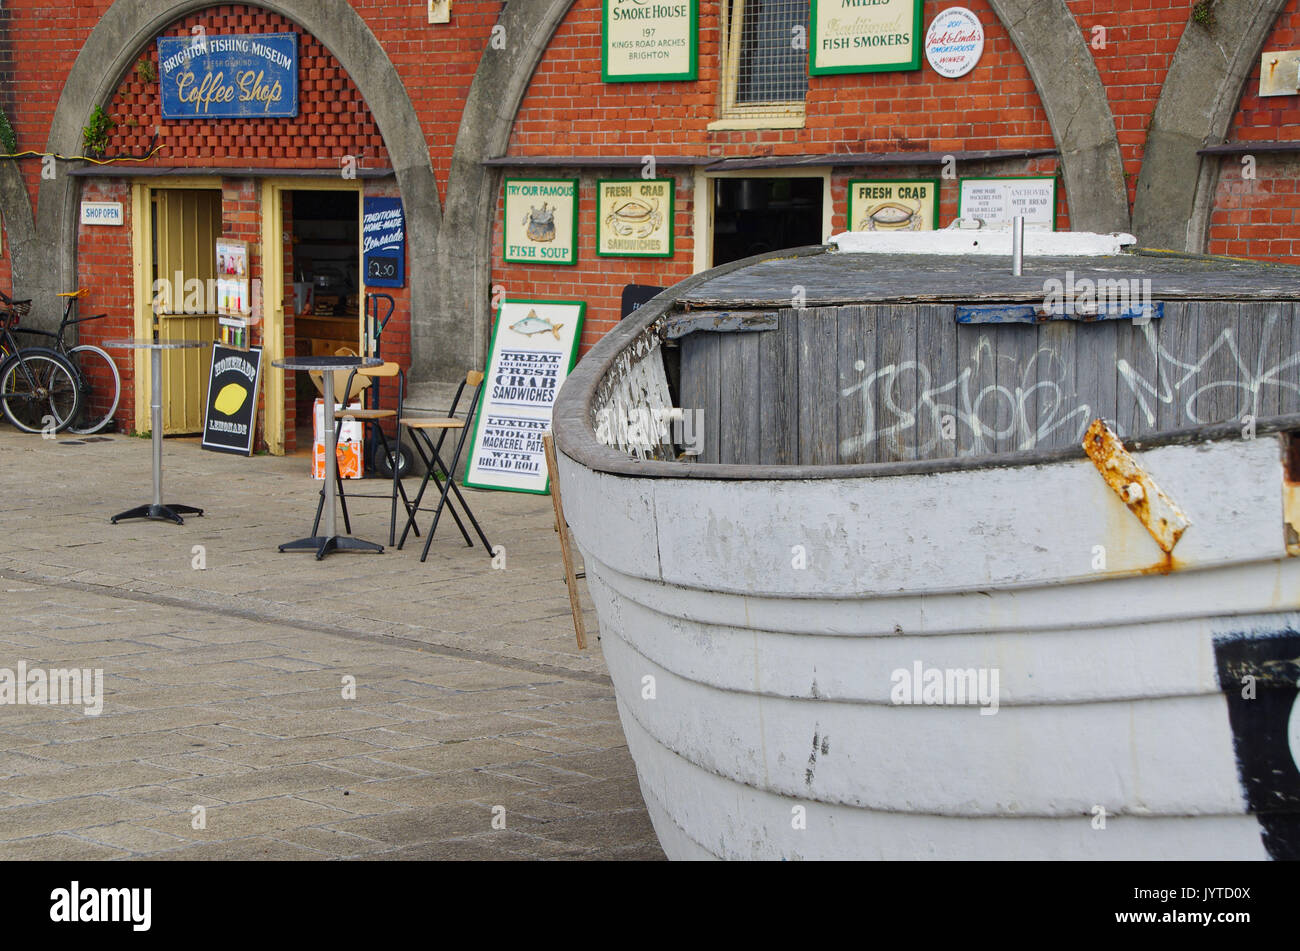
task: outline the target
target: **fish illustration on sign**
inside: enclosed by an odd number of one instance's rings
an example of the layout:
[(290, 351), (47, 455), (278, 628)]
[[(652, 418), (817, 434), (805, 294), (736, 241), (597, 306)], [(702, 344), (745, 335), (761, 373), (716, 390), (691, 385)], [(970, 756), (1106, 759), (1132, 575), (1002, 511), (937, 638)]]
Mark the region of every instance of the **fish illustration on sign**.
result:
[(513, 331), (522, 335), (530, 337), (538, 333), (551, 332), (557, 341), (559, 338), (559, 332), (564, 324), (553, 324), (548, 320), (537, 315), (535, 310), (531, 309), (527, 316), (509, 327)]
[(248, 395), (247, 389), (237, 383), (229, 383), (221, 389), (213, 404), (214, 408), (223, 415), (231, 416), (242, 407)]
[(653, 199), (649, 202), (639, 199), (631, 198), (620, 201), (614, 206), (604, 222), (618, 235), (624, 237), (634, 234), (639, 238), (644, 238), (654, 233), (662, 222), (658, 198)]
[(871, 207), (861, 222), (858, 231), (917, 231), (921, 230), (921, 206), (903, 202), (885, 201)]
[(555, 210), (544, 203), (541, 209), (532, 206), (522, 222), (526, 225), (526, 235), (529, 240), (535, 242), (549, 242), (555, 240), (556, 235), (555, 218)]

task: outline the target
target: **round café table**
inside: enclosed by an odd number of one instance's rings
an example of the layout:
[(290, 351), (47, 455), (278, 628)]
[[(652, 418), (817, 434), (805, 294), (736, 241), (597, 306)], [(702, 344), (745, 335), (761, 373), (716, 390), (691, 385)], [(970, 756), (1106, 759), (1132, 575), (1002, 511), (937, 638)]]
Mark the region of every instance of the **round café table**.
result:
[(197, 349), (209, 345), (208, 342), (192, 340), (174, 340), (156, 341), (148, 339), (121, 339), (106, 341), (105, 346), (115, 349), (150, 350), (151, 365), (151, 434), (153, 465), (153, 501), (113, 516), (110, 521), (114, 524), (121, 520), (140, 518), (171, 521), (183, 525), (183, 514), (203, 515), (203, 509), (175, 503), (164, 504), (162, 493), (162, 447), (163, 429), (162, 406), (162, 365), (161, 356), (163, 350)]
[(279, 551), (298, 550), (315, 550), (318, 561), (331, 551), (352, 550), (383, 552), (383, 546), (351, 537), (338, 535), (336, 526), (337, 474), (336, 439), (337, 434), (334, 409), (334, 371), (382, 366), (383, 360), (356, 356), (305, 356), (279, 359), (273, 362), (273, 366), (293, 371), (320, 371), (322, 375), (324, 414), (325, 457), (324, 492), (324, 534), (300, 539), (279, 545)]

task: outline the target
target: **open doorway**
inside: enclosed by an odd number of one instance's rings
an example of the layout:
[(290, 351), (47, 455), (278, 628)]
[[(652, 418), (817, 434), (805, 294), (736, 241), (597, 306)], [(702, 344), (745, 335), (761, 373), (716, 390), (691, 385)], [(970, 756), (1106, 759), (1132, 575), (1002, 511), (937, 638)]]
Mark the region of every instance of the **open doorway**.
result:
[(714, 182), (712, 266), (717, 266), (769, 251), (822, 243), (823, 239), (823, 179), (819, 177), (718, 177)]

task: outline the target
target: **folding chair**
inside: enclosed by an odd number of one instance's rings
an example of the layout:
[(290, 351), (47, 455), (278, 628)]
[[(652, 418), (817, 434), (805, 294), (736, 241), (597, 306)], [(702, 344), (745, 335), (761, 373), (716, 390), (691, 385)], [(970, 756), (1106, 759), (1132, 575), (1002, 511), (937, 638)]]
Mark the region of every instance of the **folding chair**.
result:
[[(391, 409), (347, 408), (349, 403), (377, 378), (398, 377), (398, 403), (399, 409), (404, 399), (404, 374), (397, 363), (387, 362), (378, 367), (353, 369), (348, 375), (346, 382), (335, 391), (344, 394), (343, 407), (336, 412), (336, 445), (341, 434), (344, 421), (350, 419), (360, 421), (363, 427), (371, 426), (378, 436), (386, 457), (393, 459), (393, 453), (381, 424), (381, 420), (399, 417), (399, 411)], [(399, 478), (398, 466), (394, 465), (393, 485), (391, 493), (391, 504), (389, 546), (394, 545), (397, 499), (400, 493), (409, 515), (411, 503)], [(341, 504), (346, 533), (352, 534), (343, 479), (336, 468), (337, 495)], [(315, 537), (322, 516), (325, 499), (324, 486), (322, 486), (312, 533)], [(353, 493), (352, 498), (385, 498), (390, 497), (371, 494)], [(400, 425), (397, 434), (400, 440)], [(344, 371), (333, 371), (340, 375)], [(355, 379), (362, 376), (361, 382)]]
[[(473, 526), (490, 558), (493, 548), (457, 485), (454, 476), (482, 390), (484, 375), (481, 371), (470, 371), (458, 386), (447, 417), (406, 419), (404, 415), (399, 418), (399, 435), (403, 426), (411, 433), (411, 441), (426, 468), (425, 475), (414, 501), (408, 508), (407, 524), (396, 547), (401, 550), (409, 530), (414, 528), (418, 536), (416, 518), (420, 505), (430, 481), (441, 476), (442, 487), (437, 507), (426, 537), (420, 561), (426, 560), (444, 506), (450, 511), (469, 547), (474, 546), (449, 496), (453, 494)], [(440, 454), (448, 433), (454, 430), (461, 431), (449, 464), (445, 464)], [(472, 389), (472, 395), (464, 418), (458, 418), (456, 412), (467, 386)], [(436, 444), (429, 434), (430, 429), (440, 431)]]

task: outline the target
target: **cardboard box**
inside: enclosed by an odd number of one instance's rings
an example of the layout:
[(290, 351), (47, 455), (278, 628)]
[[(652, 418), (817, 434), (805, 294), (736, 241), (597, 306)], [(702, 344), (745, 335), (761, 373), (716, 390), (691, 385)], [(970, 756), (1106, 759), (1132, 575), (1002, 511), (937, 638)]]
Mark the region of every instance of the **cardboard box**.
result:
[[(363, 424), (356, 420), (344, 420), (336, 450), (336, 456), (340, 477), (348, 479), (361, 479), (364, 473), (364, 463)], [(323, 433), (324, 408), (322, 399), (318, 398), (313, 403), (313, 434), (312, 479), (323, 480), (325, 473), (325, 449)], [(360, 402), (354, 402), (350, 408), (362, 409)], [(340, 407), (336, 407), (336, 415), (344, 411)]]

